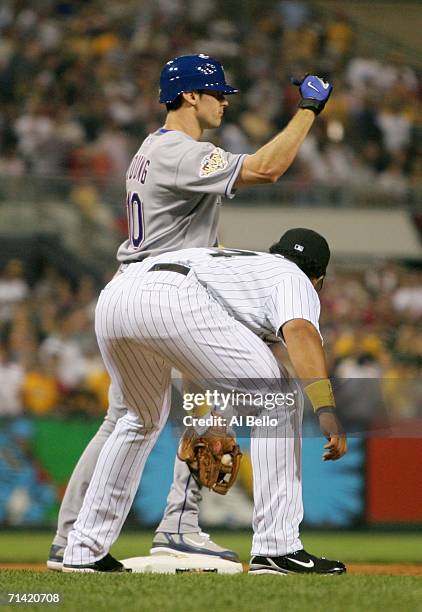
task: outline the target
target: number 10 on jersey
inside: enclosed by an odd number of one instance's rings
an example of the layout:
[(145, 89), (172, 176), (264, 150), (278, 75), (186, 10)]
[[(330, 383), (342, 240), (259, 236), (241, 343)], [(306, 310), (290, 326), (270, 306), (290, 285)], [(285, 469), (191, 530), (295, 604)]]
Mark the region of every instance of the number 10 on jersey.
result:
[(126, 204), (127, 204), (127, 213), (129, 237), (131, 244), (134, 248), (138, 248), (144, 239), (143, 204), (137, 192), (128, 192)]

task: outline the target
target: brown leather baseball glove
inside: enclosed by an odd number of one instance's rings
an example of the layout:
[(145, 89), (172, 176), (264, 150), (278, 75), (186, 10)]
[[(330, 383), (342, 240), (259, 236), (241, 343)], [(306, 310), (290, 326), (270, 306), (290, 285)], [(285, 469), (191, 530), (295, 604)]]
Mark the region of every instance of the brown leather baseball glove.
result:
[(204, 486), (224, 496), (233, 485), (239, 470), (242, 454), (238, 445), (232, 435), (225, 433), (214, 433), (211, 429), (203, 435), (199, 436), (193, 428), (187, 428), (183, 434), (179, 444), (178, 453), (179, 459), (186, 462), (190, 471), (200, 486)]

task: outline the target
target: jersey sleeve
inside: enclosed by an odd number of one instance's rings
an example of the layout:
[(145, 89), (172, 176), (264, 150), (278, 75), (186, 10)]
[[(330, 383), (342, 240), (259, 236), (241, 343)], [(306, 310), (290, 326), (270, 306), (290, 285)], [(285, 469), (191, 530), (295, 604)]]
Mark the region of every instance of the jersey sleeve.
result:
[(293, 319), (303, 319), (309, 321), (316, 329), (322, 339), (319, 327), (320, 303), (317, 293), (308, 278), (303, 275), (285, 274), (282, 279), (273, 292), (269, 300), (268, 307), (268, 311), (269, 318), (274, 327), (275, 332), (282, 337), (281, 329), (284, 324)]
[(208, 193), (233, 198), (235, 194), (233, 187), (242, 166), (243, 160), (247, 155), (241, 154), (232, 154), (207, 142), (192, 142), (183, 150), (176, 172), (176, 186), (178, 190), (189, 192)]

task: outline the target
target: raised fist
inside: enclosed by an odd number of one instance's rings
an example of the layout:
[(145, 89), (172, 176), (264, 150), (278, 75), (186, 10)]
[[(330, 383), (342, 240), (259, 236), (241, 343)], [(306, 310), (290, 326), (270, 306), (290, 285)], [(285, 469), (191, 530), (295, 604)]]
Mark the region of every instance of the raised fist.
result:
[(333, 86), (320, 77), (313, 75), (307, 75), (302, 79), (292, 79), (293, 84), (299, 87), (299, 91), (302, 98), (299, 103), (299, 107), (309, 109), (313, 111), (317, 115), (322, 111), (331, 93)]

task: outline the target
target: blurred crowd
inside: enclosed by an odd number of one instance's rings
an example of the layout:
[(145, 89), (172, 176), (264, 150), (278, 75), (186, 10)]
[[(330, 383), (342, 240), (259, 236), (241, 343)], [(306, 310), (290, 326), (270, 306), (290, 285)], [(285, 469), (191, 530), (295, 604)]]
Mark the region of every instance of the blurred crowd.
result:
[[(90, 277), (85, 276), (73, 284), (51, 267), (47, 267), (37, 281), (29, 287), (22, 262), (16, 259), (7, 262), (0, 274), (0, 416), (31, 414), (102, 414), (106, 409), (109, 382), (95, 340), (93, 318), (98, 289)], [(328, 356), (331, 375), (343, 379), (362, 379), (385, 380), (384, 391), (394, 395), (393, 414), (409, 417), (422, 413), (422, 393), (420, 388), (422, 368), (422, 272), (392, 264), (384, 264), (365, 272), (331, 270), (322, 293), (322, 312), (321, 327)]]
[[(417, 127), (420, 122), (421, 79), (407, 59), (395, 51), (381, 57), (361, 42), (355, 27), (335, 6), (326, 14), (309, 2), (298, 0), (256, 0), (224, 2), (220, 0), (155, 0), (98, 1), (91, 0), (2, 0), (0, 7), (0, 174), (14, 176), (30, 173), (39, 176), (67, 175), (76, 181), (86, 176), (123, 178), (130, 159), (143, 137), (163, 124), (163, 108), (158, 102), (158, 77), (164, 62), (176, 55), (193, 52), (214, 55), (224, 63), (229, 81), (239, 87), (241, 94), (231, 97), (223, 127), (211, 139), (232, 152), (252, 152), (287, 122), (297, 108), (298, 92), (288, 79), (312, 71), (333, 80), (335, 88), (329, 104), (307, 140), (289, 175), (305, 193), (308, 187), (346, 185), (362, 192), (375, 187), (386, 200), (407, 201), (413, 188), (421, 189), (422, 163), (417, 144)], [(92, 184), (81, 183), (81, 206), (89, 207), (94, 196)]]
[(107, 405), (107, 394), (109, 382), (96, 343), (93, 325), (94, 310), (97, 297), (97, 288), (91, 277), (83, 277), (77, 284), (60, 275), (52, 266), (46, 269), (40, 280), (30, 287), (26, 280), (22, 261), (15, 259), (9, 261), (1, 272), (0, 280), (0, 415), (18, 415), (24, 410), (38, 415), (53, 412), (72, 414), (80, 412), (94, 414), (102, 413)]
[[(72, 180), (70, 198), (77, 206), (90, 233), (93, 223), (112, 229), (116, 220), (102, 203), (104, 198), (95, 179), (114, 178), (121, 188), (130, 159), (144, 137), (162, 124), (164, 112), (158, 101), (158, 77), (164, 62), (183, 53), (209, 53), (224, 62), (228, 81), (239, 87), (240, 94), (232, 97), (221, 129), (209, 137), (231, 152), (251, 152), (268, 140), (294, 114), (298, 99), (297, 89), (290, 84), (290, 77), (314, 72), (334, 81), (335, 89), (329, 103), (302, 147), (288, 175), (304, 201), (311, 202), (317, 186), (346, 186), (372, 200), (374, 187), (385, 202), (406, 201), (421, 189), (422, 171), (418, 127), (421, 123), (421, 79), (407, 58), (394, 51), (378, 56), (376, 50), (364, 45), (353, 23), (335, 5), (327, 12), (304, 0), (231, 0), (200, 0), (125, 0), (36, 0), (2, 0), (0, 7), (0, 176), (68, 177)], [(49, 266), (35, 283), (29, 284), (21, 260), (10, 260), (0, 272), (0, 415), (28, 412), (101, 413), (107, 406), (108, 381), (93, 334), (93, 313), (98, 288), (88, 275), (73, 283)], [(331, 373), (341, 378), (415, 379), (422, 370), (422, 273), (390, 264), (371, 268), (367, 273), (339, 271), (325, 283), (322, 327), (330, 360)], [(395, 404), (399, 413), (412, 415), (418, 410), (407, 397)], [(0, 197), (8, 190), (0, 184)]]

